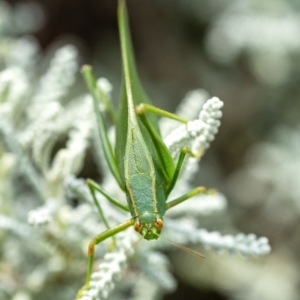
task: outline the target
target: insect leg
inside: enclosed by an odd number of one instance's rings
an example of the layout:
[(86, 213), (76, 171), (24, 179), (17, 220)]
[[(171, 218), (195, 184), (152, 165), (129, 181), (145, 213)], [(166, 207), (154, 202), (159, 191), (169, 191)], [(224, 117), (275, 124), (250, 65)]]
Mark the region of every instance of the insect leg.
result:
[(189, 199), (196, 195), (201, 194), (211, 194), (215, 193), (215, 190), (207, 190), (205, 187), (201, 186), (202, 187), (198, 187), (191, 190), (187, 193), (178, 198), (175, 199), (166, 203), (167, 209), (167, 210)]
[[(100, 192), (107, 200), (116, 206), (126, 211), (129, 211), (129, 208), (127, 206), (123, 205), (116, 200), (114, 199), (105, 192), (97, 183), (90, 179), (87, 179), (87, 184), (90, 191), (91, 192), (94, 203), (105, 226), (107, 230), (110, 228), (108, 221), (104, 214), (101, 206), (99, 202), (96, 197), (95, 192), (96, 191)], [(116, 241), (113, 235), (112, 239), (112, 243), (109, 247), (114, 248)]]
[[(94, 181), (90, 179), (87, 179), (87, 184), (93, 196), (93, 192), (96, 190), (102, 194), (109, 202), (123, 210), (127, 212), (129, 212), (130, 211), (127, 205), (124, 205), (119, 202), (104, 191), (101, 186), (100, 186)], [(97, 205), (98, 201), (95, 201), (94, 199), (94, 201), (97, 207)]]
[[(94, 203), (103, 222), (107, 230), (111, 229), (110, 228), (109, 224), (107, 220), (107, 219), (104, 214), (101, 206), (99, 202), (96, 197), (95, 192), (95, 186), (88, 178), (87, 183), (88, 187), (92, 196)], [(110, 246), (110, 248), (113, 248), (115, 246), (116, 242), (115, 238), (116, 237), (112, 236), (112, 243)]]
[(173, 159), (168, 149), (162, 140), (160, 136), (147, 119), (145, 115), (143, 114), (139, 116), (141, 120), (145, 126), (151, 137), (159, 158), (162, 165), (162, 169), (165, 179), (166, 177), (167, 183), (171, 181), (174, 175), (174, 171), (175, 171)]
[(166, 196), (167, 194), (167, 198), (174, 187), (178, 178), (180, 171), (184, 161), (184, 159), (186, 155), (190, 151), (189, 148), (185, 147), (181, 150), (176, 166), (174, 174), (172, 180), (169, 185), (167, 189)]
[(99, 136), (102, 144), (105, 158), (108, 164), (109, 169), (115, 178), (121, 189), (124, 190), (124, 187), (120, 175), (117, 164), (116, 158), (114, 154), (108, 137), (107, 128), (102, 112), (99, 109), (99, 91), (97, 85), (96, 80), (92, 72), (92, 66), (84, 65), (81, 71), (82, 73), (89, 91), (93, 98), (94, 111), (95, 111), (98, 127)]
[(150, 104), (144, 103), (140, 103), (136, 108), (136, 113), (139, 115), (145, 114), (147, 111), (163, 117), (165, 117), (178, 121), (182, 123), (187, 124), (189, 120), (186, 119), (177, 115), (164, 110), (156, 107)]
[[(179, 116), (163, 110), (156, 107), (152, 105), (145, 103), (140, 103), (136, 108), (136, 112), (142, 122), (145, 126), (151, 137), (154, 145), (157, 151), (158, 156), (162, 165), (162, 170), (165, 178), (169, 185), (170, 186), (175, 174), (175, 169), (173, 159), (169, 151), (166, 146), (162, 140), (160, 135), (156, 129), (153, 126), (150, 119), (146, 117), (145, 113), (148, 112), (154, 113), (154, 114), (170, 118), (186, 124), (188, 120)], [(174, 185), (176, 181), (174, 181), (172, 186), (169, 192), (170, 192)]]
[(192, 157), (200, 157), (202, 153), (202, 151), (200, 155), (200, 153), (195, 154), (193, 153), (192, 152), (189, 147), (183, 147), (180, 152), (178, 160), (176, 166), (173, 178), (169, 185), (167, 189), (167, 196), (168, 196), (174, 187), (176, 183), (186, 155), (187, 154), (188, 154)]
[(124, 230), (130, 226), (133, 225), (134, 221), (135, 220), (131, 219), (129, 220), (124, 222), (116, 226), (105, 231), (93, 238), (88, 247), (88, 265), (86, 281), (84, 286), (78, 292), (76, 297), (77, 299), (82, 297), (83, 292), (89, 288), (90, 281), (91, 277), (94, 255), (95, 245), (99, 244), (100, 243), (106, 239), (113, 236), (118, 233)]

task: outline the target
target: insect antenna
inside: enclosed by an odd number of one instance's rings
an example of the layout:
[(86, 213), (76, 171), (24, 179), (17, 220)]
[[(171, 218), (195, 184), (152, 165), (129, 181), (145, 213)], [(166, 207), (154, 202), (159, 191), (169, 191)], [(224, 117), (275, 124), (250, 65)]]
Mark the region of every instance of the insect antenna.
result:
[(184, 251), (197, 257), (202, 259), (206, 259), (206, 257), (204, 255), (197, 251), (191, 249), (187, 247), (173, 241), (161, 235), (160, 234), (160, 238), (161, 238), (174, 246)]
[[(141, 242), (142, 240), (143, 242), (143, 238), (141, 237), (133, 243), (132, 246), (133, 249), (137, 249), (137, 247)], [(129, 249), (125, 252), (128, 253), (130, 252), (130, 249)]]

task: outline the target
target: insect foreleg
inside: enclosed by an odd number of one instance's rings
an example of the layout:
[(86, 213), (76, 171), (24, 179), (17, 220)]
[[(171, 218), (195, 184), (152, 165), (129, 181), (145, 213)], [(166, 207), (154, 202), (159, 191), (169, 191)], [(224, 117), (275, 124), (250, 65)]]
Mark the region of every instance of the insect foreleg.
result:
[(89, 288), (93, 264), (94, 256), (95, 245), (99, 244), (100, 243), (106, 239), (124, 230), (130, 226), (133, 225), (134, 221), (135, 220), (131, 219), (118, 225), (112, 228), (107, 230), (93, 238), (88, 247), (88, 265), (86, 281), (84, 286), (78, 292), (76, 297), (77, 299), (82, 297), (83, 292)]
[(88, 179), (87, 182), (87, 184), (91, 193), (94, 203), (97, 208), (99, 214), (107, 230), (108, 229), (110, 228), (110, 227), (106, 218), (104, 214), (100, 204), (97, 199), (95, 193), (95, 187), (93, 183)]
[(167, 210), (191, 198), (196, 195), (201, 194), (211, 194), (215, 192), (214, 190), (208, 190), (204, 187), (202, 186), (193, 189), (187, 193), (178, 198), (175, 199), (166, 203), (167, 209)]
[[(93, 200), (95, 205), (96, 206), (100, 216), (107, 230), (111, 229), (110, 228), (108, 221), (104, 214), (101, 206), (95, 195), (95, 191), (99, 191), (108, 201), (120, 208), (126, 211), (129, 211), (129, 208), (127, 206), (123, 205), (116, 200), (114, 199), (105, 192), (97, 183), (90, 179), (88, 179), (87, 182), (87, 184), (92, 195)], [(112, 247), (114, 247), (116, 242), (114, 236), (112, 238), (113, 240)]]
[(92, 72), (92, 67), (87, 65), (82, 67), (81, 71), (83, 75), (86, 84), (93, 99), (94, 110), (95, 112), (98, 125), (98, 129), (99, 135), (103, 148), (104, 155), (107, 162), (109, 168), (122, 190), (125, 190), (122, 182), (117, 164), (116, 158), (113, 152), (111, 144), (108, 137), (107, 128), (104, 117), (99, 109), (99, 96), (97, 84), (94, 76)]
[[(127, 205), (124, 205), (122, 204), (118, 201), (112, 197), (103, 190), (101, 186), (100, 186), (94, 181), (90, 179), (87, 179), (87, 184), (92, 194), (93, 196), (93, 194), (92, 190), (96, 190), (102, 194), (109, 202), (121, 209), (127, 212), (129, 212), (130, 211)], [(97, 203), (99, 204), (97, 200), (95, 198), (94, 201), (98, 208)]]

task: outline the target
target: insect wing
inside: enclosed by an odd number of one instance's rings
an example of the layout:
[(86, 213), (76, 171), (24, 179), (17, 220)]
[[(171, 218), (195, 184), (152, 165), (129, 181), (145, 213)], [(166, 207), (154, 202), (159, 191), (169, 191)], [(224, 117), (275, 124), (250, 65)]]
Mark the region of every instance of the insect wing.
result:
[(123, 83), (119, 113), (116, 128), (116, 146), (115, 151), (121, 175), (124, 174), (124, 155), (127, 141), (131, 138), (127, 136), (129, 132), (128, 127), (130, 123), (136, 122), (136, 126), (141, 130), (143, 139), (148, 147), (154, 162), (157, 166), (157, 170), (162, 173), (167, 182), (172, 178), (174, 171), (174, 165), (173, 160), (168, 150), (162, 140), (160, 135), (157, 118), (154, 114), (148, 114), (147, 117), (148, 123), (155, 135), (151, 135), (140, 119), (135, 117), (135, 111), (133, 117), (131, 109), (134, 108), (141, 103), (151, 103), (146, 94), (142, 86), (136, 70), (136, 66), (133, 53), (133, 49), (130, 36), (127, 12), (125, 2), (121, 0), (119, 3), (118, 12), (119, 29), (121, 42), (121, 46), (123, 65)]

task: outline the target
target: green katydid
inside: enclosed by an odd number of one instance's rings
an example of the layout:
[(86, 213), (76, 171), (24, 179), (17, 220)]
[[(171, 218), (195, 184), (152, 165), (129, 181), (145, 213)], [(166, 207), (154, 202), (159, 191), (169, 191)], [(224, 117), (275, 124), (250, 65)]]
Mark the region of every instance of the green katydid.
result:
[[(175, 165), (171, 155), (160, 135), (157, 118), (155, 114), (173, 119), (186, 124), (188, 120), (152, 106), (145, 93), (141, 84), (136, 70), (130, 36), (126, 6), (124, 0), (119, 0), (118, 16), (123, 66), (123, 87), (118, 118), (110, 117), (117, 120), (116, 125), (116, 142), (114, 152), (108, 138), (103, 112), (99, 110), (99, 100), (109, 112), (109, 116), (113, 116), (114, 112), (97, 85), (90, 66), (83, 66), (82, 73), (89, 90), (93, 98), (94, 108), (98, 124), (98, 128), (104, 154), (110, 170), (120, 187), (126, 194), (128, 206), (123, 205), (106, 193), (98, 184), (91, 180), (87, 180), (87, 183), (99, 212), (107, 230), (97, 236), (90, 242), (88, 250), (89, 262), (85, 286), (79, 291), (77, 298), (81, 297), (83, 290), (88, 289), (91, 276), (95, 245), (109, 238), (131, 226), (147, 240), (158, 239), (163, 228), (163, 219), (165, 211), (198, 194), (206, 192), (205, 188), (201, 187), (196, 188), (176, 199), (167, 201), (169, 195), (175, 185), (186, 154), (192, 155), (188, 148), (183, 148)], [(110, 228), (95, 195), (95, 191), (99, 192), (113, 204), (122, 209), (131, 213), (130, 219), (114, 227)]]

